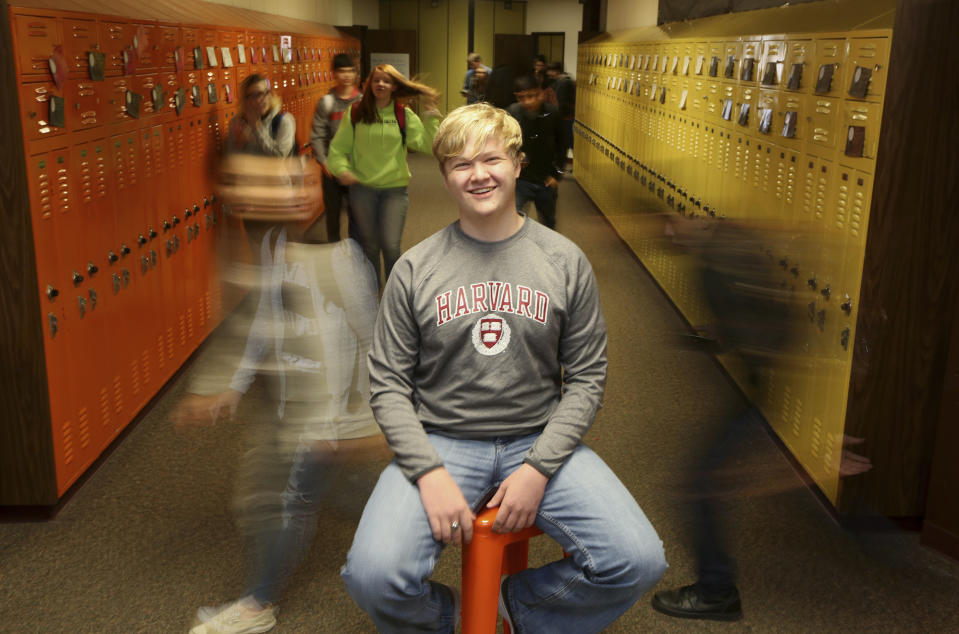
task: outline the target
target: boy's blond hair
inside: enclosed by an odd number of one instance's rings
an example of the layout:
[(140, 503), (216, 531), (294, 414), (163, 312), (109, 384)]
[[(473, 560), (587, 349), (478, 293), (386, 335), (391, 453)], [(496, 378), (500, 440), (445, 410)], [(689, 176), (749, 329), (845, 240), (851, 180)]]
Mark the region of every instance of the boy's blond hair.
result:
[(483, 149), (491, 136), (499, 138), (507, 152), (514, 161), (518, 161), (521, 153), (522, 141), (522, 131), (516, 119), (504, 110), (494, 107), (487, 103), (476, 103), (455, 109), (443, 119), (434, 137), (431, 150), (439, 163), (440, 170), (445, 173), (444, 166), (446, 161), (453, 157), (462, 155), (469, 141), (473, 139), (474, 143), (473, 147), (477, 154)]

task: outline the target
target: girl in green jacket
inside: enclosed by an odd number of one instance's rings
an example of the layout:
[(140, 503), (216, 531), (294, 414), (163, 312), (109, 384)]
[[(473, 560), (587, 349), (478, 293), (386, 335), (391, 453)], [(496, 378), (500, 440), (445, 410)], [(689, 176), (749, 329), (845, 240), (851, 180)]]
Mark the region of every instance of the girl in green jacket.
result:
[[(339, 181), (350, 188), (350, 200), (363, 248), (381, 282), (387, 278), (401, 252), (400, 245), (408, 204), (408, 186), (410, 174), (406, 158), (407, 149), (430, 154), (434, 134), (441, 118), (436, 106), (439, 92), (424, 84), (407, 79), (392, 65), (383, 64), (375, 67), (365, 83), (362, 97), (349, 112), (350, 121), (343, 121), (331, 143), (327, 158), (327, 168)], [(421, 120), (404, 102), (413, 97), (420, 97), (425, 117)], [(384, 275), (380, 278), (380, 254), (382, 250)]]

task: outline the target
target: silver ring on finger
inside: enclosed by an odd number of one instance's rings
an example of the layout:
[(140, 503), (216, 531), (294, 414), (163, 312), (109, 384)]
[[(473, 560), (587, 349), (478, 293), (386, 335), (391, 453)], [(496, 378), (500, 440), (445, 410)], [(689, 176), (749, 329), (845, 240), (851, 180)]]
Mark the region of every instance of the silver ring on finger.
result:
[(456, 532), (459, 528), (460, 526), (458, 521), (456, 520), (455, 520), (450, 523), (450, 528), (452, 532)]

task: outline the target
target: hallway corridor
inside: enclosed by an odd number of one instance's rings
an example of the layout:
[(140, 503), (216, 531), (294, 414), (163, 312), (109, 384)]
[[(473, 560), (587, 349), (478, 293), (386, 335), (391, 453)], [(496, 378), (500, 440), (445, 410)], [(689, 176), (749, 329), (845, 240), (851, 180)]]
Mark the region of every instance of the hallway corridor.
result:
[[(211, 340), (161, 394), (50, 521), (0, 523), (0, 632), (87, 633), (151, 633), (186, 632), (198, 606), (219, 604), (240, 596), (244, 577), (242, 547), (233, 506), (236, 476), (247, 445), (244, 402), (235, 420), (188, 431), (174, 429), (168, 415), (188, 389), (194, 368), (218, 344)], [(645, 596), (608, 632), (959, 632), (959, 563), (919, 546), (918, 533), (887, 531), (855, 534), (841, 530), (765, 430), (758, 428), (745, 441), (749, 457), (735, 467), (749, 486), (731, 502), (730, 530), (745, 618), (732, 624), (682, 621), (655, 612)], [(694, 445), (713, 425), (717, 404), (741, 397), (714, 361), (674, 343), (687, 325), (575, 182), (575, 172), (560, 185), (557, 229), (582, 247), (595, 270), (609, 331), (609, 370), (605, 402), (586, 440), (624, 481), (663, 539), (670, 566), (658, 590), (693, 582), (695, 561), (681, 487)], [(316, 542), (282, 602), (275, 633), (372, 633), (374, 627), (347, 595), (338, 575), (364, 502), (382, 462), (355, 471), (321, 516)], [(432, 156), (410, 155), (413, 176), (403, 248), (414, 245), (457, 216)], [(450, 547), (437, 566), (437, 579), (458, 585), (460, 551)], [(531, 565), (560, 555), (558, 546), (541, 537), (531, 546)]]

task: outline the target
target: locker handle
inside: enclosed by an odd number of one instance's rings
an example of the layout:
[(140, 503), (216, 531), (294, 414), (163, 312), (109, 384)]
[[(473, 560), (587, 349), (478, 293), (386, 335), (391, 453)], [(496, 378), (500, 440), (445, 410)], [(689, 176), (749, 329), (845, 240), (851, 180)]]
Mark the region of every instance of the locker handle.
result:
[(151, 226), (148, 233), (149, 237), (151, 240), (157, 237), (157, 233)]
[(851, 315), (851, 298), (847, 293), (844, 297), (844, 301), (840, 307), (847, 315)]
[(81, 319), (85, 316), (87, 300), (82, 296), (78, 296), (77, 301), (78, 299), (78, 309), (79, 315)]
[(79, 285), (80, 284), (84, 281), (84, 277), (77, 271), (74, 271), (72, 276), (72, 280), (75, 286)]
[(190, 218), (193, 214), (193, 212), (188, 208), (186, 208), (184, 213), (186, 218)]
[(59, 295), (59, 291), (53, 286), (48, 284), (46, 291), (46, 294), (51, 301)]
[(175, 215), (172, 218), (172, 223), (175, 227), (176, 226), (180, 223), (180, 219)]
[(88, 273), (91, 277), (92, 276), (97, 273), (99, 269), (98, 268), (92, 261), (89, 261), (87, 267)]
[(121, 255), (124, 256), (128, 255), (130, 253), (130, 249), (127, 245), (123, 244), (121, 247), (120, 252), (121, 250)]
[(813, 277), (807, 280), (807, 283), (810, 288), (811, 289), (815, 291), (817, 288), (817, 281), (815, 276), (813, 276)]
[(137, 241), (138, 244), (142, 246), (143, 245), (147, 242), (147, 239), (142, 235), (144, 234), (138, 234)]
[(798, 278), (800, 271), (798, 265), (794, 265), (790, 270), (790, 272), (794, 277)]
[(840, 338), (840, 342), (844, 350), (848, 350), (848, 345), (851, 332), (848, 326), (841, 332)]
[(51, 338), (55, 337), (57, 333), (58, 329), (58, 324), (57, 317), (53, 313), (49, 313), (48, 315), (50, 334)]
[(171, 225), (169, 221), (165, 220), (163, 222), (163, 229), (164, 231), (168, 231), (171, 227)]
[(830, 286), (827, 284), (828, 285), (821, 290), (821, 295), (827, 300), (831, 299), (830, 298), (831, 293)]
[(119, 258), (118, 257), (114, 252), (110, 251), (108, 254), (108, 260), (110, 264), (112, 264), (116, 262)]

